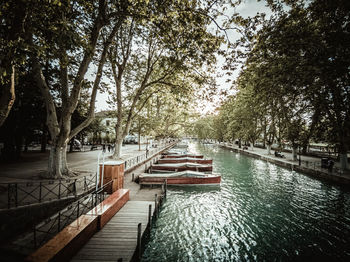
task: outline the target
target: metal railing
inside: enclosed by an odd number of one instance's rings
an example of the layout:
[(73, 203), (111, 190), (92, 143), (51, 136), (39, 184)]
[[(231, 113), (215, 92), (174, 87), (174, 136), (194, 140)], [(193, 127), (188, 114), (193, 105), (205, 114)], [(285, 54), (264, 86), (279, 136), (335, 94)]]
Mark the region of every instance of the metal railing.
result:
[(157, 154), (161, 152), (174, 145), (176, 143), (166, 143), (166, 144), (158, 148), (154, 148), (143, 154), (129, 159), (125, 161), (124, 166), (125, 171), (126, 171), (144, 162), (148, 159), (155, 156)]
[[(36, 181), (9, 183), (0, 183), (0, 209), (8, 209), (26, 206), (33, 204), (43, 203), (61, 199), (72, 198), (87, 193), (95, 187), (97, 189), (98, 180), (100, 176), (99, 171), (99, 164), (103, 164), (105, 159), (104, 154), (100, 152), (97, 166), (97, 170), (96, 174), (91, 174), (80, 178), (74, 179), (46, 180), (35, 182)], [(154, 148), (143, 154), (129, 159), (125, 161), (125, 171), (126, 171), (136, 166), (169, 147), (173, 145), (173, 143), (167, 143), (158, 148)], [(102, 154), (102, 162), (99, 161)], [(102, 167), (102, 178), (104, 169)], [(103, 181), (101, 181), (102, 185)]]
[(28, 205), (47, 202), (59, 199), (62, 199), (72, 197), (72, 198), (89, 191), (95, 186), (96, 180), (96, 174), (91, 174), (80, 178), (74, 179), (46, 180), (36, 182), (32, 181), (28, 182), (4, 183), (0, 183), (0, 209), (6, 209), (15, 208)]
[(87, 213), (92, 209), (99, 204), (105, 199), (107, 195), (103, 190), (113, 181), (110, 181), (96, 191), (93, 192), (85, 196), (74, 202), (65, 208), (40, 223), (35, 225), (32, 231), (19, 238), (11, 244), (18, 249), (24, 249), (25, 253), (29, 253), (33, 251), (43, 245), (47, 242), (64, 228), (69, 225), (75, 220), (81, 216)]

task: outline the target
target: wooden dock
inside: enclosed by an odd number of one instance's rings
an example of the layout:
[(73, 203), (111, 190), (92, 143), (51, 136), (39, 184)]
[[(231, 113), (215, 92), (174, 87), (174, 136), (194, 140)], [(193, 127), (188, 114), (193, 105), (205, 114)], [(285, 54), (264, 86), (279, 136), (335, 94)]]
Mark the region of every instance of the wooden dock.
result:
[(152, 215), (154, 210), (154, 202), (148, 201), (128, 201), (100, 231), (95, 234), (77, 254), (70, 260), (74, 262), (91, 261), (109, 262), (110, 261), (117, 262), (121, 257), (123, 262), (130, 261), (136, 249), (137, 243), (137, 228), (139, 223), (142, 223), (142, 234), (144, 232), (148, 222), (149, 205), (152, 205)]

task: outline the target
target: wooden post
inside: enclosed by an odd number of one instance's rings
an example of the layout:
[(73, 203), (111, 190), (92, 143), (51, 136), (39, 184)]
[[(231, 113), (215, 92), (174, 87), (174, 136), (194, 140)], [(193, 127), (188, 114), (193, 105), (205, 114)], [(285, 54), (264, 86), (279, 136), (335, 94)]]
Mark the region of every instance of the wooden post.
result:
[(77, 206), (77, 218), (79, 218), (79, 215), (80, 211), (79, 213), (80, 209), (79, 211), (80, 205), (80, 201), (78, 201)]
[(154, 212), (156, 216), (157, 214), (157, 208), (158, 210), (157, 203), (157, 199), (158, 197), (156, 193), (155, 196), (155, 212)]
[(37, 248), (37, 244), (36, 231), (36, 227), (34, 224), (33, 235), (34, 248)]
[(60, 178), (59, 182), (58, 193), (58, 199), (62, 198), (61, 197), (61, 183), (62, 183)]
[(62, 231), (61, 230), (61, 212), (59, 212), (58, 215), (58, 232)]
[(42, 192), (42, 182), (40, 182), (39, 187), (39, 204), (41, 202)]
[(138, 225), (137, 240), (138, 254), (139, 262), (141, 259), (142, 254), (141, 241), (141, 233), (142, 225), (140, 222)]
[(149, 228), (151, 228), (151, 224), (152, 220), (151, 216), (152, 214), (151, 215), (152, 211), (152, 205), (150, 204), (149, 206), (148, 219)]

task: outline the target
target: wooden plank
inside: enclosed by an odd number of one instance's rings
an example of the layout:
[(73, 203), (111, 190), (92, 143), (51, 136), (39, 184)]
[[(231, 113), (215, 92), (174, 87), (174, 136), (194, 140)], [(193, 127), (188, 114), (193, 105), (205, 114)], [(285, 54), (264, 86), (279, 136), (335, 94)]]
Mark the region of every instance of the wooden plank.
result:
[(93, 236), (97, 229), (97, 217), (90, 216), (86, 215), (82, 215), (77, 219), (65, 228), (59, 233), (40, 248), (32, 254), (26, 258), (26, 261), (44, 262), (51, 261), (67, 261), (72, 258), (76, 250), (82, 247), (86, 242), (89, 238)]
[(152, 213), (154, 209), (154, 202), (150, 201), (128, 201), (109, 221), (100, 231), (96, 233), (74, 257), (71, 261), (76, 262), (87, 261), (91, 261), (95, 262), (100, 261), (116, 261), (121, 258), (125, 261), (130, 261), (136, 248), (137, 242), (137, 225), (142, 222), (142, 234), (145, 230), (148, 222), (148, 211), (149, 205), (152, 205)]
[(130, 190), (128, 189), (119, 189), (98, 205), (89, 212), (87, 214), (89, 215), (98, 216), (99, 220), (99, 229), (100, 229), (106, 225), (109, 220), (128, 202), (129, 198), (129, 194)]

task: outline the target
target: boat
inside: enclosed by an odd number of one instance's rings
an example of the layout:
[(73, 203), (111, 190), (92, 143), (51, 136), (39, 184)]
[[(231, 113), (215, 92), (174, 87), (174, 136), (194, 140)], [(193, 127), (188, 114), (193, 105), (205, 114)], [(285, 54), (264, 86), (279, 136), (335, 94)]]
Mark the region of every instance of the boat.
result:
[(213, 160), (211, 159), (191, 158), (193, 157), (182, 157), (180, 158), (163, 158), (158, 160), (159, 165), (160, 164), (171, 163), (184, 163), (188, 162), (193, 163), (208, 164), (212, 165)]
[(201, 158), (201, 159), (205, 157), (202, 155), (190, 154), (186, 153), (184, 154), (163, 154), (163, 158), (182, 158), (186, 157), (193, 158)]
[(152, 165), (150, 168), (151, 174), (153, 171), (160, 172), (168, 172), (172, 171), (175, 172), (179, 172), (189, 170), (200, 172), (211, 172), (212, 170), (212, 165), (206, 165), (195, 163), (186, 162), (184, 163), (174, 163), (158, 164)]
[(163, 153), (163, 155), (183, 155), (188, 153), (187, 150), (181, 149), (172, 149), (168, 150), (169, 151)]
[(143, 174), (139, 175), (139, 185), (145, 185), (162, 184), (166, 181), (167, 185), (220, 185), (221, 180), (221, 176), (217, 174), (208, 174), (200, 172), (192, 171), (185, 171), (181, 172), (161, 174)]
[(188, 144), (179, 144), (175, 145), (174, 149), (187, 149), (188, 148)]

